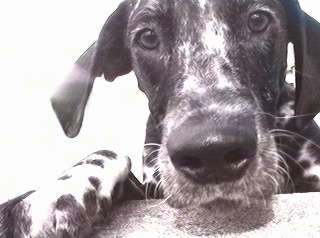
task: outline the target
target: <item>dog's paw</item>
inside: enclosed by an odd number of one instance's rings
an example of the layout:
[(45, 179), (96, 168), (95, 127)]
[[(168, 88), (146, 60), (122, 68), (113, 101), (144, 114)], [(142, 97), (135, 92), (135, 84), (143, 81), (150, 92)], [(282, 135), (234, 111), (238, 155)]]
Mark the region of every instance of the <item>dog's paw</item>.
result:
[(14, 218), (15, 237), (85, 237), (90, 233), (93, 223), (108, 213), (113, 201), (121, 195), (121, 185), (128, 177), (131, 165), (129, 157), (121, 156), (109, 151), (99, 151), (92, 154), (77, 164), (56, 181), (38, 190), (19, 203), (13, 210)]

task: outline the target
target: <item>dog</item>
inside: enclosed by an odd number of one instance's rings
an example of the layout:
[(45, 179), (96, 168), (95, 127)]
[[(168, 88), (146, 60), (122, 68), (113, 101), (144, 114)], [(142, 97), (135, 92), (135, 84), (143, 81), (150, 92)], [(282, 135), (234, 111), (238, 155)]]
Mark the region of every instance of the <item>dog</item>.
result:
[[(313, 118), (320, 110), (320, 24), (303, 11), (296, 0), (174, 0), (125, 0), (108, 19), (102, 29), (98, 39), (78, 60), (64, 83), (52, 98), (52, 106), (67, 136), (74, 137), (79, 133), (88, 99), (96, 77), (104, 76), (106, 80), (111, 81), (133, 70), (138, 80), (139, 89), (143, 91), (149, 100), (150, 115), (147, 124), (144, 160), (144, 183), (140, 184), (130, 171), (130, 159), (110, 151), (99, 151), (90, 155), (76, 165), (62, 177), (45, 188), (30, 192), (1, 205), (0, 237), (88, 237), (100, 218), (107, 216), (108, 210), (118, 202), (131, 199), (163, 198), (173, 207), (201, 206), (218, 200), (233, 201), (249, 205), (261, 199), (266, 200), (277, 193), (320, 191), (320, 131)], [(290, 42), (294, 44), (296, 86), (289, 85), (285, 80), (287, 69), (287, 47)]]

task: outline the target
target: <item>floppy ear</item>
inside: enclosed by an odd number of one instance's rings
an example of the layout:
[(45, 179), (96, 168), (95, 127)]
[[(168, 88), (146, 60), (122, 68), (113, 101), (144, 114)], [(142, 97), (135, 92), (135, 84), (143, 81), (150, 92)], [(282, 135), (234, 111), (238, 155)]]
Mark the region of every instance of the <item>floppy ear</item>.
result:
[(97, 42), (92, 45), (75, 63), (71, 72), (51, 99), (52, 106), (65, 133), (69, 137), (73, 137), (77, 136), (81, 128), (87, 102), (91, 92), (95, 78), (104, 74), (105, 78), (110, 81), (114, 80), (116, 77), (131, 72), (130, 54), (126, 46), (125, 37), (127, 28), (128, 8), (127, 2), (123, 2), (117, 9), (108, 19), (102, 29)]
[(294, 0), (282, 0), (288, 16), (289, 40), (294, 44), (296, 76), (296, 101), (295, 112), (297, 116), (296, 123), (297, 128), (303, 129), (308, 123), (311, 120), (320, 112), (320, 23), (301, 10), (298, 1)]

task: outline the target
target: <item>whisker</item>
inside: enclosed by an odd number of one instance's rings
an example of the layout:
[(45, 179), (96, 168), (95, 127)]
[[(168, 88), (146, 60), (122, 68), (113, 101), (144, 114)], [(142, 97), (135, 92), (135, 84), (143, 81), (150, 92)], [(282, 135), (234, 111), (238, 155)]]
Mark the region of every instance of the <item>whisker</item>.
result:
[(254, 183), (256, 190), (261, 196), (261, 197), (263, 200), (264, 207), (267, 207), (267, 201), (265, 196), (262, 190), (261, 189), (259, 184), (258, 183)]
[(301, 169), (304, 170), (304, 169), (298, 161), (293, 157), (287, 153), (281, 150), (279, 150), (280, 155), (281, 154), (284, 154), (287, 158), (295, 164)]
[(276, 180), (278, 179), (273, 178), (275, 177), (271, 175), (266, 171), (263, 172), (265, 176), (269, 177), (271, 180), (271, 182), (274, 186), (274, 190), (276, 193), (280, 193), (278, 192), (282, 193), (281, 188), (278, 181)]
[(265, 115), (270, 116), (276, 119), (288, 119), (301, 118), (313, 115), (315, 114), (309, 113), (297, 115), (287, 115), (283, 116), (275, 115), (271, 113), (261, 111), (257, 111), (256, 114), (261, 114)]
[(149, 198), (148, 194), (150, 194), (148, 192), (150, 184), (151, 183), (146, 183), (145, 186), (145, 200), (149, 200)]
[[(154, 168), (153, 175), (156, 175), (152, 178), (154, 179), (150, 182), (144, 184), (146, 185), (145, 189), (145, 196), (148, 200), (150, 198), (149, 194), (153, 194), (153, 196), (152, 198), (156, 197), (156, 193), (160, 190), (160, 185), (162, 182), (161, 175), (159, 171), (159, 166), (155, 165), (152, 167)], [(156, 184), (152, 183), (155, 182), (156, 182)], [(153, 187), (153, 191), (151, 190)], [(153, 184), (154, 186), (154, 187), (152, 186)]]
[[(293, 181), (289, 172), (289, 166), (287, 162), (283, 156), (279, 153), (279, 149), (282, 152), (278, 146), (278, 149), (276, 150), (265, 149), (262, 151), (263, 153), (271, 156), (279, 161), (277, 168), (273, 169), (272, 175), (273, 174), (278, 175), (282, 178), (284, 179), (283, 183), (284, 184), (286, 189), (289, 185), (293, 191), (294, 190)], [(282, 193), (281, 188), (279, 185), (280, 191), (280, 193)], [(276, 180), (277, 180), (275, 177), (273, 178)], [(278, 180), (277, 183), (279, 183)]]
[(157, 149), (150, 152), (150, 153), (145, 156), (144, 157), (144, 161), (148, 160), (146, 165), (153, 165), (152, 163), (158, 159), (158, 158), (157, 156), (153, 158), (150, 160), (149, 159), (151, 156), (155, 154), (160, 152), (161, 150), (162, 149)]
[(162, 200), (158, 203), (152, 206), (151, 207), (151, 208), (155, 208), (164, 204), (174, 195), (172, 194), (170, 194), (170, 195), (166, 197), (166, 198)]
[(149, 147), (155, 146), (159, 147), (162, 145), (155, 143), (147, 143), (143, 145), (145, 146), (143, 147), (151, 146)]
[(296, 68), (294, 68), (291, 70), (303, 76), (305, 76), (309, 78), (317, 79), (319, 78), (313, 75), (309, 74), (296, 70)]
[(160, 190), (162, 184), (162, 180), (160, 178), (159, 183), (158, 181), (155, 187), (153, 195), (154, 195), (154, 198), (157, 198), (158, 196), (158, 194)]
[[(251, 202), (248, 196), (245, 196), (246, 203), (248, 207), (251, 207)], [(248, 191), (249, 186), (248, 185), (247, 180), (244, 180), (245, 191)]]
[(278, 151), (265, 150), (264, 152), (267, 154), (271, 155), (272, 156), (278, 160), (283, 164), (285, 168), (284, 168), (279, 165), (280, 166), (276, 168), (279, 169), (280, 169), (287, 173), (289, 176), (288, 170), (289, 172), (289, 166), (286, 161), (281, 155)]
[(270, 131), (277, 132), (281, 132), (293, 135), (305, 140), (306, 141), (311, 144), (318, 148), (319, 149), (320, 149), (320, 145), (319, 145), (313, 141), (302, 135), (298, 133), (282, 129), (274, 129)]
[(160, 152), (161, 149), (157, 149), (153, 150), (143, 157), (147, 158), (154, 154), (154, 153), (159, 152)]
[[(272, 134), (276, 139), (280, 139), (285, 138), (292, 140), (295, 142), (301, 147), (302, 145), (298, 140), (297, 138), (296, 138), (292, 135), (282, 133), (276, 132), (278, 133), (272, 133)], [(281, 143), (281, 140), (280, 141)]]

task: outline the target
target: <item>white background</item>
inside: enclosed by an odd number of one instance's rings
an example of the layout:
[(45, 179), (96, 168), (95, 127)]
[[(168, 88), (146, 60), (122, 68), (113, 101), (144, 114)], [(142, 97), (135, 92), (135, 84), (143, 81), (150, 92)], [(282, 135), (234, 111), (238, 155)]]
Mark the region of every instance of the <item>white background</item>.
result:
[[(141, 158), (147, 112), (147, 103), (145, 97), (137, 90), (135, 78), (131, 75), (121, 78), (112, 83), (108, 83), (101, 78), (97, 79), (89, 104), (81, 133), (76, 139), (69, 139), (65, 137), (51, 109), (49, 98), (71, 68), (72, 64), (77, 58), (90, 44), (96, 40), (100, 30), (107, 17), (112, 13), (120, 1), (114, 0), (93, 0), (81, 1), (77, 0), (57, 1), (31, 0), (27, 1), (12, 0), (10, 1), (0, 1), (0, 75), (1, 79), (0, 106), (1, 113), (0, 130), (0, 202), (17, 194), (41, 185), (47, 181), (56, 178), (63, 171), (88, 154), (98, 149), (111, 149), (128, 154), (132, 158), (135, 172), (140, 175)], [(318, 1), (310, 0), (301, 0), (302, 7), (310, 14), (320, 20), (320, 12), (316, 11)]]

